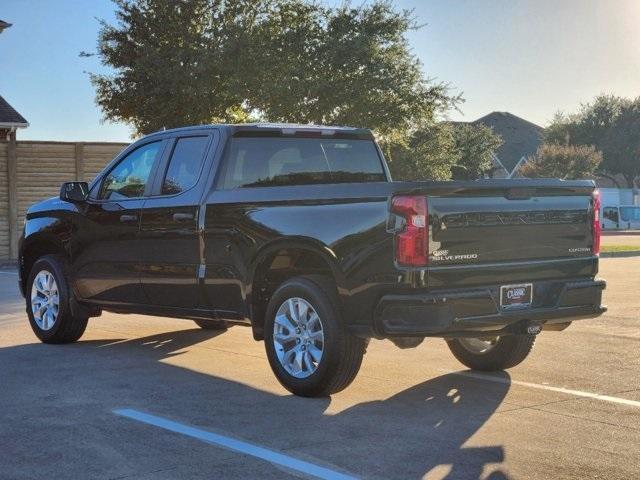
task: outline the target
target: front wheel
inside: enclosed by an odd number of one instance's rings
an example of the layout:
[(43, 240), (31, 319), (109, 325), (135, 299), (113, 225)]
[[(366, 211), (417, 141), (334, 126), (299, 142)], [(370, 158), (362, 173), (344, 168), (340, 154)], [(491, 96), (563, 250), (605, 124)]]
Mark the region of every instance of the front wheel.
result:
[(529, 354), (535, 341), (535, 336), (529, 335), (508, 335), (503, 336), (476, 338), (457, 338), (446, 340), (449, 348), (458, 361), (473, 370), (486, 371), (499, 371), (513, 367), (521, 363)]
[(265, 344), (267, 356), (273, 372), (284, 387), (294, 394), (309, 397), (319, 397), (331, 395), (344, 389), (353, 381), (360, 368), (366, 345), (365, 340), (354, 336), (346, 331), (342, 319), (335, 289), (330, 280), (323, 277), (308, 276), (290, 279), (280, 286), (273, 295), (267, 308), (265, 323)]
[(88, 317), (73, 315), (70, 305), (73, 299), (67, 276), (68, 267), (66, 261), (63, 257), (54, 255), (46, 255), (35, 262), (28, 277), (26, 297), (28, 318), (33, 331), (40, 340), (44, 343), (58, 344), (76, 342), (83, 334), (87, 325)]

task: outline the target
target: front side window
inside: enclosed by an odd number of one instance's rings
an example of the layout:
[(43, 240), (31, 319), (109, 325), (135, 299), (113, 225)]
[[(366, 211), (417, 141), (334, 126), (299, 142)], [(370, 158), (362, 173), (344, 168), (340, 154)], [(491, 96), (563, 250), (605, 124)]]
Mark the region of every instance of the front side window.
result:
[(200, 136), (196, 137), (191, 137), (179, 138), (176, 143), (170, 161), (163, 183), (162, 190), (162, 194), (176, 194), (187, 190), (194, 186), (198, 180), (204, 159), (205, 150), (208, 142), (208, 136)]
[(221, 180), (221, 188), (226, 189), (263, 186), (358, 182), (373, 182), (386, 180), (381, 160), (374, 142), (370, 140), (309, 138), (255, 137), (232, 138)]
[(130, 198), (142, 197), (149, 179), (150, 174), (159, 155), (160, 149), (162, 142), (158, 141), (140, 147), (127, 155), (104, 179), (100, 193), (100, 199), (116, 200)]

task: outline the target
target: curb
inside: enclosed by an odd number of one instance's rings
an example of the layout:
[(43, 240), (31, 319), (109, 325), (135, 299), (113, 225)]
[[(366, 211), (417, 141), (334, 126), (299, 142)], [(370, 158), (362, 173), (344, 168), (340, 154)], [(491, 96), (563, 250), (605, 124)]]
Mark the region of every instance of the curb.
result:
[(640, 256), (640, 250), (636, 251), (632, 251), (610, 252), (601, 252), (600, 255), (601, 258), (605, 258), (626, 257), (633, 257)]
[(602, 236), (640, 236), (640, 230), (602, 230)]

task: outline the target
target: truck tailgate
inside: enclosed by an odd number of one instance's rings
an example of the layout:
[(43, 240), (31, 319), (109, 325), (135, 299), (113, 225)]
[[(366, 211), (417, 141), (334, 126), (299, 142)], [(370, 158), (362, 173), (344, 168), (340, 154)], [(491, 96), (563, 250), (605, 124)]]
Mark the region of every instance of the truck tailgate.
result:
[(429, 265), (444, 265), (545, 259), (591, 255), (593, 241), (592, 222), (592, 195), (574, 195), (534, 196), (524, 199), (516, 199), (498, 195), (482, 196), (461, 196), (427, 197), (431, 231), (429, 246)]
[(552, 179), (511, 179), (507, 180), (484, 180), (467, 182), (394, 182), (394, 196), (425, 197), (428, 220), (428, 267), (506, 263), (512, 264), (538, 260), (569, 259), (594, 257), (594, 239), (599, 238), (594, 232), (594, 221), (595, 185), (593, 181), (567, 181)]

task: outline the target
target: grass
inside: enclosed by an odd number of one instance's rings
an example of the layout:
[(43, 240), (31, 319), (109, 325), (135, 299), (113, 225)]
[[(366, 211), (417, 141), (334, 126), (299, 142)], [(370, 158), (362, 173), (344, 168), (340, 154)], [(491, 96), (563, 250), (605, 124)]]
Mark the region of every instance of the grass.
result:
[(601, 248), (601, 252), (604, 253), (628, 252), (634, 252), (636, 251), (640, 253), (640, 246), (636, 245), (602, 245)]

